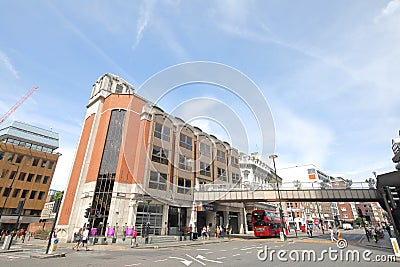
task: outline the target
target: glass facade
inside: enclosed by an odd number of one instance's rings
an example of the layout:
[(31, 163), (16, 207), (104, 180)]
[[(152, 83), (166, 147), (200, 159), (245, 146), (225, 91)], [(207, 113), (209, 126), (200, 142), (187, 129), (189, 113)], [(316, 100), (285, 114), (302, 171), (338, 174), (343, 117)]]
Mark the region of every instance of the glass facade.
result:
[(90, 219), (90, 223), (95, 227), (99, 228), (101, 236), (105, 234), (107, 222), (109, 214), (112, 195), (118, 162), (123, 131), (126, 111), (124, 110), (112, 110), (111, 116), (106, 139), (98, 176), (95, 189), (94, 198), (92, 205), (92, 209), (96, 210), (97, 216)]

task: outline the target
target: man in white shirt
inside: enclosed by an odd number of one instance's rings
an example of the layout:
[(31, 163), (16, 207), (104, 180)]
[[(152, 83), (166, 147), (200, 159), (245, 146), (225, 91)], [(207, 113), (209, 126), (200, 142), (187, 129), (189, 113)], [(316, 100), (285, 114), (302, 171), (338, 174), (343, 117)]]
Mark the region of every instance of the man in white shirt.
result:
[(89, 233), (89, 229), (87, 228), (86, 227), (82, 234), (82, 241), (83, 245), (81, 246), (85, 247), (86, 245), (86, 252), (88, 249), (88, 243)]

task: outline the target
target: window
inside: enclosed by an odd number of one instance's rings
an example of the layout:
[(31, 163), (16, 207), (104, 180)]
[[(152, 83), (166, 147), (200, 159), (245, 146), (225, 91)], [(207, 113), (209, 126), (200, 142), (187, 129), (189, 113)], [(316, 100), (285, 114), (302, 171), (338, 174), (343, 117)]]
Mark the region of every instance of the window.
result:
[(0, 160), (4, 160), (5, 156), (5, 152), (4, 151), (0, 151)]
[(344, 214), (343, 216), (344, 218), (348, 218), (348, 214)]
[(211, 177), (210, 165), (206, 163), (202, 162), (200, 162), (200, 174), (203, 175), (210, 177)]
[(45, 192), (41, 191), (40, 191), (38, 196), (38, 200), (42, 200), (45, 194)]
[(45, 176), (43, 180), (43, 184), (47, 184), (48, 181), (50, 177), (49, 176)]
[(41, 167), (41, 168), (45, 168), (47, 163), (47, 160), (42, 160)]
[(16, 159), (16, 163), (21, 163), (24, 157), (23, 155), (19, 154), (18, 154)]
[(165, 141), (170, 141), (170, 128), (169, 128), (166, 126), (159, 123), (156, 123), (155, 127), (154, 136)]
[(8, 162), (12, 162), (14, 158), (15, 154), (14, 153), (10, 153), (8, 157)]
[(42, 175), (38, 175), (40, 174), (36, 175), (35, 183), (40, 183), (41, 179), (42, 179)]
[(227, 180), (226, 177), (226, 173), (225, 169), (219, 168), (218, 166), (217, 170), (218, 178), (222, 180), (222, 181), (226, 181)]
[(54, 162), (53, 161), (49, 161), (48, 168), (48, 169), (52, 169), (54, 165)]
[(29, 191), (30, 190), (23, 190), (22, 193), (21, 198), (26, 198)]
[(152, 161), (167, 165), (168, 165), (168, 150), (162, 149), (162, 148), (157, 146), (153, 146), (152, 157)]
[(32, 166), (37, 166), (39, 162), (39, 158), (34, 157), (36, 158), (33, 159)]
[(178, 183), (177, 192), (183, 194), (191, 194), (191, 180), (189, 179), (182, 178), (178, 178)]
[(237, 182), (238, 184), (240, 177), (239, 179), (239, 174), (235, 173), (232, 173), (232, 183), (236, 184)]
[(235, 167), (238, 167), (239, 166), (238, 162), (238, 158), (237, 158), (233, 156), (231, 158), (231, 165)]
[(5, 188), (3, 193), (3, 197), (8, 197), (10, 193), (11, 189), (12, 188), (6, 187), (8, 188)]
[(7, 175), (9, 171), (8, 169), (3, 169), (0, 174), (0, 178), (5, 178)]
[(21, 190), (22, 189), (14, 189), (14, 191), (12, 195), (13, 198), (16, 198), (19, 194)]
[(150, 175), (149, 188), (161, 190), (166, 190), (167, 186), (166, 187), (167, 174), (163, 173), (159, 173), (152, 171), (151, 170)]
[(30, 173), (27, 178), (27, 182), (31, 182), (34, 176), (35, 175)]
[(190, 171), (192, 170), (192, 161), (193, 163), (192, 159), (182, 155), (179, 155), (179, 168), (183, 170)]
[(31, 191), (31, 193), (29, 199), (34, 199), (36, 195), (37, 191)]
[(184, 134), (180, 133), (180, 146), (189, 150), (192, 150), (192, 138)]
[(19, 176), (18, 180), (23, 181), (24, 181), (26, 174), (27, 173), (21, 172)]
[(211, 148), (208, 144), (202, 143), (200, 143), (200, 151), (201, 155), (208, 156), (206, 157), (210, 157), (210, 152)]
[(9, 179), (14, 179), (17, 172), (16, 171), (12, 171), (10, 175)]
[(341, 210), (342, 211), (347, 211), (346, 207), (342, 207)]
[(225, 163), (225, 152), (221, 151), (222, 150), (217, 150), (217, 161), (224, 163)]
[(123, 89), (122, 85), (118, 84), (116, 86), (116, 94), (122, 94)]

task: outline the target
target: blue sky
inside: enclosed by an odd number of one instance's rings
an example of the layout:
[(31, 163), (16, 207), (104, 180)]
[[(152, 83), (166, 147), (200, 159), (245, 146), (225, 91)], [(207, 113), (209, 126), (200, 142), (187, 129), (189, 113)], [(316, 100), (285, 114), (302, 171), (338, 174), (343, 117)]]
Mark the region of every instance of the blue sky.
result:
[[(139, 1), (21, 1), (3, 1), (0, 13), (1, 36), (0, 43), (0, 115), (4, 113), (34, 85), (41, 86), (10, 118), (54, 130), (60, 134), (60, 151), (63, 155), (60, 159), (52, 185), (56, 189), (62, 189), (66, 186), (92, 86), (96, 79), (107, 72), (118, 74), (137, 88), (155, 73), (173, 65), (190, 61), (212, 61), (228, 65), (244, 73), (258, 85), (268, 102), (275, 120), (277, 168), (313, 163), (331, 175), (340, 175), (358, 182), (372, 176), (371, 171), (379, 173), (393, 170), (391, 138), (397, 137), (400, 124), (397, 105), (400, 101), (400, 0), (384, 1), (361, 0), (357, 1)], [(229, 95), (222, 93), (216, 88), (197, 86), (198, 90), (186, 91), (179, 89), (171, 101), (181, 101), (178, 96), (182, 94), (189, 98), (212, 95), (225, 103), (232, 103)], [(224, 132), (221, 127), (208, 121), (201, 121), (201, 128), (224, 138)], [(177, 103), (166, 100), (161, 107), (170, 112)], [(253, 143), (248, 148), (255, 151), (259, 147)]]

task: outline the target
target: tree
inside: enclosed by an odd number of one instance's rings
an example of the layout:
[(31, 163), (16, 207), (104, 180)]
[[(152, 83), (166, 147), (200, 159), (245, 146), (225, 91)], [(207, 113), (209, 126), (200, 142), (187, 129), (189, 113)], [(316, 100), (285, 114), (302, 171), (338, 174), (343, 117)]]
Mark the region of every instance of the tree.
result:
[(369, 189), (374, 189), (375, 187), (375, 179), (373, 178), (368, 178), (364, 181), (367, 183), (368, 183)]
[(326, 178), (324, 179), (320, 182), (320, 185), (321, 189), (326, 189), (327, 188), (330, 181), (330, 180)]
[(298, 190), (300, 190), (302, 186), (301, 182), (299, 181), (301, 180), (294, 180), (293, 183), (294, 187)]
[(351, 179), (345, 179), (344, 182), (345, 180), (345, 185), (346, 189), (350, 189), (352, 184), (353, 183)]
[(63, 196), (64, 192), (65, 191), (58, 191), (51, 197), (51, 201), (55, 201), (57, 199), (61, 198)]

